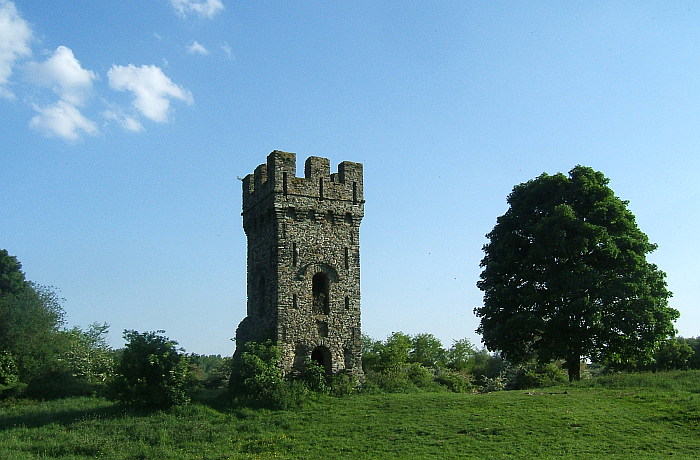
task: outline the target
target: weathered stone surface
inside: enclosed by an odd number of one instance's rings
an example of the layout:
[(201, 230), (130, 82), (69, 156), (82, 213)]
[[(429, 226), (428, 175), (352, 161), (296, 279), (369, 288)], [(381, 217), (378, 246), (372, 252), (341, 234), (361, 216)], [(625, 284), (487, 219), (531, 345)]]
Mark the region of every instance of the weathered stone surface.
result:
[(281, 366), (285, 373), (298, 371), (308, 357), (322, 363), (328, 374), (348, 370), (362, 379), (361, 353), (359, 228), (364, 213), (363, 180), (362, 164), (345, 161), (338, 166), (338, 172), (331, 175), (328, 158), (310, 157), (305, 162), (305, 178), (296, 177), (296, 159), (294, 153), (274, 151), (267, 156), (267, 163), (257, 167), (254, 173), (243, 178), (243, 226), (248, 239), (247, 266), (247, 315), (236, 330), (237, 354), (246, 341), (273, 338), (282, 350)]

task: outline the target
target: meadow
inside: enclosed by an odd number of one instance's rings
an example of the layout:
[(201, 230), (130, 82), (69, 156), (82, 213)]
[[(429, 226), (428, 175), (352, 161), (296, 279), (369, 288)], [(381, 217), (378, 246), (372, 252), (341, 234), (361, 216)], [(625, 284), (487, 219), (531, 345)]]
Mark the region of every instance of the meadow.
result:
[(221, 399), (175, 407), (166, 411), (139, 413), (99, 398), (72, 398), (53, 401), (8, 400), (0, 402), (0, 459), (62, 458), (167, 459), (287, 458), (291, 459), (402, 458), (482, 459), (497, 458), (698, 458), (700, 450), (700, 370), (602, 376), (575, 384), (531, 390), (501, 391), (485, 394), (459, 394), (448, 392), (433, 392), (360, 394), (341, 397), (320, 396), (289, 412), (226, 406)]

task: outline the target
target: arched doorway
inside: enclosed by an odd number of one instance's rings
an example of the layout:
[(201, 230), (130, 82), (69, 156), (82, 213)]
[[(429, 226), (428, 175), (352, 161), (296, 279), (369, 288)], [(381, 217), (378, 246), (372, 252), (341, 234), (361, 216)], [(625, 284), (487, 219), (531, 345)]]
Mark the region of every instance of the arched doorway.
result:
[(330, 375), (332, 371), (332, 362), (330, 350), (324, 346), (319, 346), (314, 349), (311, 354), (311, 360), (315, 361), (318, 365), (324, 368), (326, 374)]

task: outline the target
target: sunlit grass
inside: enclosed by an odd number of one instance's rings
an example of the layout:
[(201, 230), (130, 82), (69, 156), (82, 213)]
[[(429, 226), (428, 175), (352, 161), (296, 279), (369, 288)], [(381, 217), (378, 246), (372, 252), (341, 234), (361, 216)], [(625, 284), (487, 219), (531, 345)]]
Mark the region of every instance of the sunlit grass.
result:
[(430, 393), (357, 395), (343, 398), (322, 397), (295, 411), (275, 411), (244, 409), (215, 409), (207, 405), (197, 404), (151, 413), (131, 413), (101, 399), (77, 398), (44, 403), (20, 402), (0, 404), (0, 459), (51, 458), (133, 458), (156, 459), (293, 458), (297, 459), (332, 458), (640, 458), (697, 458), (700, 451), (700, 371), (606, 376), (579, 384), (544, 389), (476, 394)]

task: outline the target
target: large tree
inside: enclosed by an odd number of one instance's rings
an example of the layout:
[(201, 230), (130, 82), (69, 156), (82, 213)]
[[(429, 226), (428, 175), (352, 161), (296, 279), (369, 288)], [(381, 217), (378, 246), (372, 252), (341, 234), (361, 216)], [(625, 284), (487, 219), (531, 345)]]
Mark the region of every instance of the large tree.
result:
[(580, 379), (580, 364), (583, 358), (614, 364), (643, 364), (652, 360), (654, 351), (659, 343), (675, 333), (673, 323), (680, 313), (667, 305), (669, 296), (664, 273), (645, 259), (656, 247), (638, 227), (627, 203), (616, 196), (608, 186), (609, 179), (589, 167), (577, 166), (566, 176), (560, 173), (552, 176), (545, 173), (535, 179), (515, 186), (507, 200), (510, 207), (487, 236), (489, 241), (484, 247), (485, 256), (480, 264), (483, 269), (477, 285), (484, 293), (484, 305), (473, 311), (482, 320), (477, 330), (488, 349), (499, 350), (504, 359), (516, 363), (535, 358), (542, 363), (556, 359), (565, 359), (570, 381)]

